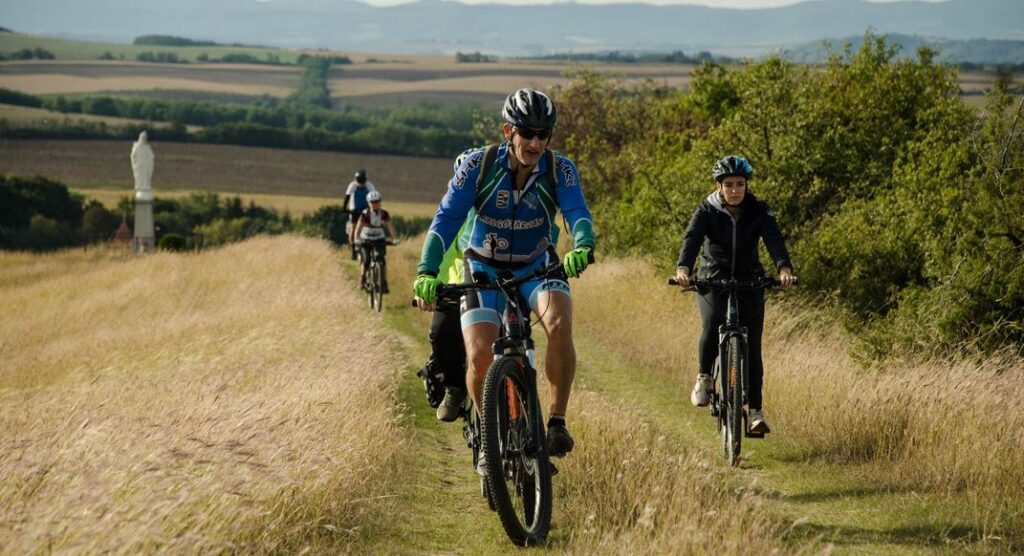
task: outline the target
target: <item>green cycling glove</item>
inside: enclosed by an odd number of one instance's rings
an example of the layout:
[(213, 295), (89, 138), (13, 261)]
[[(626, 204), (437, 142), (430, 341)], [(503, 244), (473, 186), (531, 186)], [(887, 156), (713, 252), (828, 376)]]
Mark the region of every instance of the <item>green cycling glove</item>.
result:
[(579, 276), (588, 265), (588, 258), (591, 250), (588, 248), (576, 248), (569, 252), (565, 255), (563, 263), (566, 274), (570, 277), (574, 278)]
[(444, 283), (436, 277), (425, 274), (420, 274), (416, 279), (413, 285), (413, 291), (416, 297), (422, 298), (424, 302), (429, 305), (434, 303), (438, 286)]

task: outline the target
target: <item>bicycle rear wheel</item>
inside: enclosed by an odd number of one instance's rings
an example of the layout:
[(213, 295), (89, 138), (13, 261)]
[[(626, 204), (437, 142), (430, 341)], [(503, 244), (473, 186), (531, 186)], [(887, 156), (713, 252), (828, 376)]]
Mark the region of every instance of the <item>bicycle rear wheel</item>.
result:
[(517, 358), (503, 357), (495, 360), (487, 372), (484, 385), (482, 405), (482, 445), (487, 467), (487, 482), (489, 493), (505, 530), (512, 542), (518, 545), (533, 545), (545, 541), (550, 525), (552, 505), (551, 472), (535, 384), (528, 377)]
[(733, 336), (728, 339), (727, 352), (727, 368), (723, 376), (726, 383), (726, 420), (725, 424), (728, 441), (726, 445), (727, 457), (731, 465), (737, 466), (739, 462), (743, 432), (743, 406), (742, 393), (743, 389), (741, 371), (741, 361), (739, 337)]

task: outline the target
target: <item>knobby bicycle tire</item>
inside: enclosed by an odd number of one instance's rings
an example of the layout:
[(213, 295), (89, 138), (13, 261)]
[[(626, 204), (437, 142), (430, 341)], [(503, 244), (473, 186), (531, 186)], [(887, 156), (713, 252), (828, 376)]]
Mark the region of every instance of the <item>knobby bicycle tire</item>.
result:
[[(545, 540), (550, 526), (552, 507), (551, 473), (535, 384), (530, 383), (517, 358), (503, 357), (496, 359), (489, 368), (484, 383), (482, 406), (482, 446), (486, 461), (488, 490), (504, 529), (512, 542), (522, 546), (539, 544)], [(516, 498), (521, 504), (521, 511), (517, 509)]]
[(383, 300), (383, 285), (382, 270), (378, 261), (374, 260), (372, 266), (375, 270), (372, 285), (372, 293), (378, 313), (382, 310)]
[[(482, 449), (481, 440), (481, 430), (479, 414), (474, 404), (470, 401), (468, 409), (464, 409), (464, 416), (463, 434), (467, 443), (467, 447), (471, 449), (473, 470), (476, 471)], [(495, 506), (484, 477), (480, 477), (481, 495), (487, 500), (488, 506), (491, 511), (497, 511)]]
[(729, 429), (729, 451), (728, 458), (732, 466), (738, 465), (740, 456), (743, 431), (743, 403), (742, 396), (743, 390), (742, 367), (743, 363), (740, 352), (740, 345), (738, 336), (733, 336), (729, 338), (727, 347), (728, 359), (727, 371), (728, 383), (727, 425)]

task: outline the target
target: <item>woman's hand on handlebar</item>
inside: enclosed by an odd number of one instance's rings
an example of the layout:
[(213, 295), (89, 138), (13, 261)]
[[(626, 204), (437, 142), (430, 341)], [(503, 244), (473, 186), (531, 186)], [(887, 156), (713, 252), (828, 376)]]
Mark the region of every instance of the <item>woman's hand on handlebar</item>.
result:
[(692, 281), (690, 277), (690, 272), (688, 268), (682, 267), (678, 267), (676, 273), (676, 282), (681, 288), (685, 289), (690, 287), (693, 285)]
[(790, 286), (796, 283), (798, 279), (792, 272), (792, 268), (785, 266), (779, 269), (779, 282), (781, 286), (785, 288)]

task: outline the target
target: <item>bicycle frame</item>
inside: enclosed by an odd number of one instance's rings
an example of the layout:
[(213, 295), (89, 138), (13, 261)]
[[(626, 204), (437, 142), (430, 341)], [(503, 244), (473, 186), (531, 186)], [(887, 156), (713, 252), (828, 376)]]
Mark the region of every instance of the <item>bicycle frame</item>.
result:
[(506, 301), (498, 336), (493, 345), (494, 360), (487, 371), (479, 417), (471, 401), (463, 407), (464, 433), (468, 446), (474, 451), (474, 465), (484, 453), (487, 473), (481, 479), (481, 489), (492, 510), (496, 511), (510, 539), (517, 544), (524, 545), (544, 542), (550, 525), (552, 497), (550, 481), (553, 467), (548, 458), (541, 404), (536, 392), (537, 374), (533, 364), (533, 343), (530, 331), (529, 310), (524, 308), (526, 302), (518, 292), (519, 285), (538, 278), (566, 278), (561, 263), (556, 262), (527, 275), (514, 277), (511, 272), (502, 272), (493, 280), (485, 275), (474, 275), (472, 284), (442, 285), (437, 290), (438, 303), (450, 303), (453, 298), (482, 289), (497, 290)]
[[(706, 280), (697, 278), (687, 290), (704, 293), (710, 290), (727, 292), (727, 309), (725, 323), (718, 328), (719, 337), (718, 354), (712, 376), (713, 383), (721, 386), (711, 392), (711, 414), (719, 420), (727, 456), (735, 466), (739, 462), (740, 437), (763, 438), (764, 432), (754, 432), (749, 429), (748, 413), (742, 409), (749, 401), (749, 352), (748, 331), (746, 327), (740, 325), (738, 291), (768, 289), (780, 285), (777, 280), (764, 277), (760, 277), (750, 281), (730, 279)], [(734, 339), (736, 344), (738, 373), (728, 373), (726, 369), (730, 368), (729, 347)], [(735, 385), (736, 378), (740, 381), (738, 390), (739, 403), (737, 408), (731, 408), (728, 398), (731, 386)], [(727, 431), (739, 424), (729, 422), (731, 416), (738, 413), (742, 420), (742, 435)], [(668, 285), (679, 285), (672, 277), (668, 281)]]

